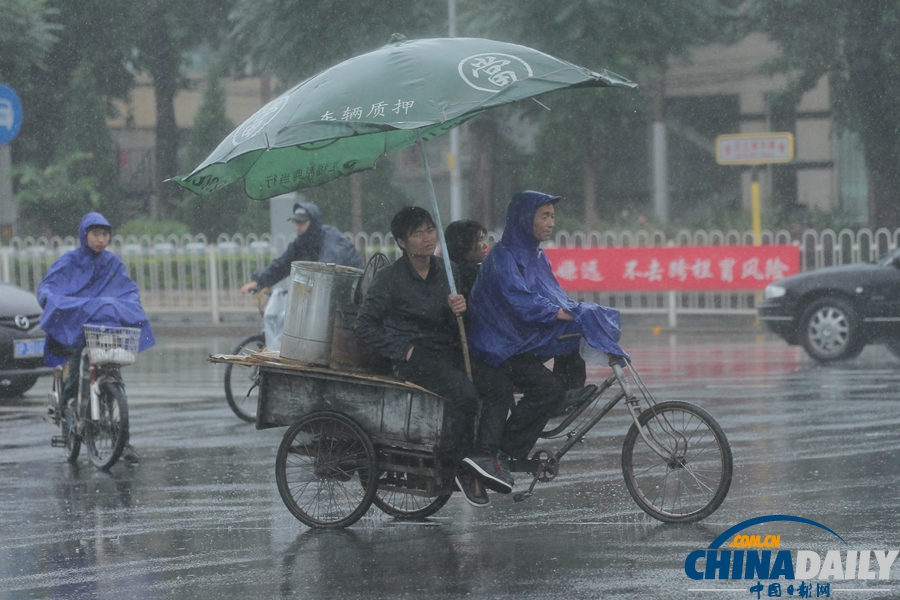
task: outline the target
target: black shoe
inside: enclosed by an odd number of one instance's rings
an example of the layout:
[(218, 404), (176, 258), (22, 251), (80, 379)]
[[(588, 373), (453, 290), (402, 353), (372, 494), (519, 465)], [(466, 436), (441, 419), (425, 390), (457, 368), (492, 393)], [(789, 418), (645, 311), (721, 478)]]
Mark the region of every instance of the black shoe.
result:
[(563, 417), (567, 416), (573, 412), (585, 401), (592, 397), (599, 388), (593, 384), (589, 384), (582, 388), (578, 389), (568, 390), (565, 394), (564, 400), (552, 415), (554, 417)]
[(140, 461), (140, 457), (131, 445), (132, 444), (128, 444), (124, 449), (121, 457), (124, 462), (131, 464), (138, 464)]
[(481, 482), (484, 486), (498, 493), (507, 494), (512, 491), (514, 483), (513, 477), (509, 471), (508, 466), (505, 470), (498, 460), (495, 456), (487, 455), (470, 455), (463, 459), (463, 462)]
[(497, 453), (497, 462), (501, 472), (506, 480), (510, 481), (510, 485), (514, 485), (514, 481), (510, 466), (510, 457), (501, 451)]
[(474, 507), (481, 508), (488, 506), (491, 503), (486, 490), (483, 486), (478, 485), (478, 481), (473, 475), (466, 473), (458, 473), (455, 478), (457, 489), (462, 492), (467, 502)]

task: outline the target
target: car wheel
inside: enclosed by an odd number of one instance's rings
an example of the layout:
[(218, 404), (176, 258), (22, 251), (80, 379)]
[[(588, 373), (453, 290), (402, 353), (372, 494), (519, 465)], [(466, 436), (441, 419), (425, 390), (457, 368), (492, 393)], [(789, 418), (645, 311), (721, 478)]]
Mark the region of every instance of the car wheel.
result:
[(851, 304), (840, 297), (827, 297), (816, 301), (807, 307), (801, 319), (800, 340), (807, 353), (820, 363), (852, 358), (859, 355), (865, 344), (862, 338), (859, 320)]
[[(15, 397), (20, 396), (33, 387), (38, 379), (38, 375), (23, 375), (19, 376), (12, 376), (6, 379), (0, 380), (0, 397)], [(7, 381), (10, 383), (5, 383)]]

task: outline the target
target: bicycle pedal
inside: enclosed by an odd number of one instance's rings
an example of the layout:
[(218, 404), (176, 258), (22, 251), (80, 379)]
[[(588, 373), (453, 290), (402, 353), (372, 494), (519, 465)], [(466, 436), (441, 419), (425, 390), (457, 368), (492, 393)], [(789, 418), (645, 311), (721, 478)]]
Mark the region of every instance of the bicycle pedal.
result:
[(65, 438), (62, 436), (52, 436), (51, 441), (51, 446), (55, 448), (60, 448), (65, 447)]

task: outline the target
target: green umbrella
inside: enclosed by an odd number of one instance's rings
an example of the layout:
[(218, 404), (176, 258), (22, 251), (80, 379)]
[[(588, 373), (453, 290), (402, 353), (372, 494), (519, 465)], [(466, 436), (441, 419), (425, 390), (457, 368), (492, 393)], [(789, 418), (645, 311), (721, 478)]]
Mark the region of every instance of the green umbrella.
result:
[(484, 39), (449, 38), (394, 42), (372, 52), (349, 59), (306, 80), (265, 105), (227, 137), (193, 173), (173, 179), (182, 186), (204, 196), (242, 177), (248, 196), (261, 200), (303, 188), (320, 185), (339, 177), (370, 168), (384, 154), (416, 143), (419, 135), (426, 141), (441, 135), (487, 109), (556, 90), (576, 87), (637, 86), (633, 83), (609, 71), (594, 72), (526, 47)]
[(419, 143), (451, 291), (456, 294), (433, 187), (421, 143), (439, 136), (488, 109), (560, 89), (615, 86), (636, 87), (632, 82), (609, 71), (594, 72), (524, 46), (476, 38), (450, 38), (407, 41), (396, 35), (387, 46), (345, 61), (303, 81), (260, 109), (224, 140), (201, 165), (188, 175), (174, 178), (175, 183), (204, 196), (242, 177), (247, 195), (259, 201), (299, 189), (320, 185), (342, 176), (374, 167), (376, 160), (389, 152)]

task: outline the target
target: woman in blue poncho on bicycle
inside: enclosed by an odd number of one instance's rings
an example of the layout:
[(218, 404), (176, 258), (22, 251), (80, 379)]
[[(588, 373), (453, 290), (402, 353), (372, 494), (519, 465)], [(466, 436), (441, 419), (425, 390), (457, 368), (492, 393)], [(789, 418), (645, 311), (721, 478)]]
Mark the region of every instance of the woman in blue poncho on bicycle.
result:
[(80, 247), (63, 255), (51, 266), (37, 290), (37, 299), (43, 310), (40, 326), (47, 334), (44, 356), (46, 366), (58, 366), (70, 361), (62, 396), (67, 400), (77, 396), (78, 384), (78, 361), (85, 344), (83, 328), (85, 324), (140, 328), (139, 352), (151, 347), (156, 343), (148, 319), (141, 305), (137, 285), (129, 278), (124, 264), (118, 256), (105, 250), (110, 241), (111, 225), (100, 213), (92, 212), (83, 216), (78, 233)]

